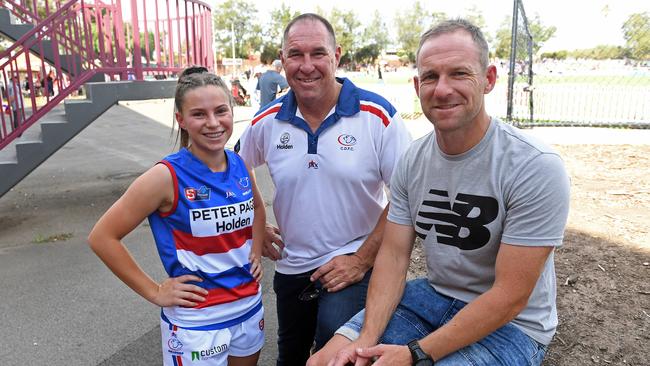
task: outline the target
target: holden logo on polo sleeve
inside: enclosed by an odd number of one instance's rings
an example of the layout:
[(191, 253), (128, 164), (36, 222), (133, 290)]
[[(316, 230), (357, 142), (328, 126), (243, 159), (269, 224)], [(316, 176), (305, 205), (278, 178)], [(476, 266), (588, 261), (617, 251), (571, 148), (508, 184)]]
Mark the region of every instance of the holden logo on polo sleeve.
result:
[(353, 146), (357, 144), (357, 140), (353, 135), (345, 134), (340, 134), (338, 138), (338, 142), (341, 146), (340, 147), (341, 150), (354, 150)]
[(277, 150), (278, 149), (282, 149), (284, 150), (293, 149), (293, 145), (289, 145), (290, 139), (290, 134), (286, 132), (280, 136), (280, 144), (276, 145)]

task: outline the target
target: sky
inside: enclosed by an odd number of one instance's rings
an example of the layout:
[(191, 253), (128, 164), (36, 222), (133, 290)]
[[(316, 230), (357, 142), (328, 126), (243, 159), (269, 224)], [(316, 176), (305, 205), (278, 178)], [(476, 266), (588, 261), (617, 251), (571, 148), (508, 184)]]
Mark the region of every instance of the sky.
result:
[[(543, 25), (557, 27), (556, 35), (543, 46), (542, 52), (567, 49), (588, 48), (603, 44), (612, 45), (624, 45), (621, 26), (631, 13), (650, 12), (650, 0), (523, 0), (524, 8), (529, 19), (538, 14)], [(328, 12), (334, 6), (343, 10), (352, 10), (359, 15), (359, 19), (363, 24), (368, 23), (377, 8), (383, 16), (387, 25), (392, 26), (394, 13), (405, 8), (406, 4), (412, 4), (415, 0), (286, 0), (282, 1), (252, 0), (259, 12), (260, 19), (264, 22), (266, 14), (278, 7), (282, 2), (294, 9), (302, 12), (315, 11), (317, 5)], [(514, 0), (436, 0), (419, 0), (424, 7), (433, 11), (441, 11), (451, 16), (461, 16), (470, 7), (475, 6), (482, 11), (490, 34), (494, 34), (505, 17), (512, 14)], [(207, 2), (213, 5), (223, 3), (223, 0), (213, 0)]]

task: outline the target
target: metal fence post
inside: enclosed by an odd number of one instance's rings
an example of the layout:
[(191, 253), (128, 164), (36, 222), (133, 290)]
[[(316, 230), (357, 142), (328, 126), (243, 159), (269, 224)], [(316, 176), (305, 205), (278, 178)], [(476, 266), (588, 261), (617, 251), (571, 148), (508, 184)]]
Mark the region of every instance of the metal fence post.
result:
[(513, 14), (511, 36), (511, 47), (509, 65), (508, 87), (507, 92), (507, 115), (506, 119), (510, 124), (512, 121), (513, 97), (513, 92), (515, 76), (515, 64), (516, 54), (517, 34), (518, 12), (518, 0), (513, 0)]

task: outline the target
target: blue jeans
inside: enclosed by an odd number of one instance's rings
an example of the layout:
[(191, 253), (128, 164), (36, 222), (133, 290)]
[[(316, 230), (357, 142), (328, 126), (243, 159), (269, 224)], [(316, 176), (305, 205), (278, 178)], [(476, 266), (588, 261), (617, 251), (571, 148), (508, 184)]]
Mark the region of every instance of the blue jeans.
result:
[[(451, 320), (467, 303), (439, 294), (425, 278), (407, 282), (403, 296), (380, 341), (380, 343), (406, 345), (410, 340), (423, 338)], [(435, 362), (436, 365), (450, 366), (455, 365), (485, 366), (492, 365), (541, 365), (546, 352), (546, 346), (531, 338), (513, 324), (509, 323), (477, 342), (461, 349)], [(354, 340), (358, 335), (362, 327), (365, 310), (362, 310), (336, 332)]]
[[(364, 308), (368, 284), (371, 272), (367, 272), (361, 281), (338, 292), (330, 293), (323, 290), (318, 293), (318, 297), (311, 300), (305, 299), (300, 300), (300, 295), (311, 283), (309, 278), (314, 271), (301, 274), (287, 275), (275, 272), (273, 287), (276, 294), (278, 322), (278, 351), (277, 366), (304, 366), (310, 355), (310, 351), (315, 341), (315, 350), (321, 349), (333, 335), (335, 331), (354, 315)], [(315, 287), (321, 289), (320, 281), (316, 281)]]

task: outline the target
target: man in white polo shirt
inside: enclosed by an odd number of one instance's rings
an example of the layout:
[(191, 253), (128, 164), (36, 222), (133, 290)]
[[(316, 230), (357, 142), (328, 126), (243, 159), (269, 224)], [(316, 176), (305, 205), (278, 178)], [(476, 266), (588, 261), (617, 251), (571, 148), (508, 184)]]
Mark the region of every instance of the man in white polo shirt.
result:
[(267, 163), (276, 189), (273, 205), (279, 229), (268, 226), (264, 255), (276, 261), (274, 288), (277, 298), (278, 323), (278, 365), (304, 365), (315, 340), (315, 349), (322, 347), (338, 327), (364, 306), (368, 280), (381, 239), (386, 218), (387, 201), (384, 189), (390, 179), (398, 159), (410, 142), (410, 136), (394, 107), (381, 96), (359, 88), (347, 79), (334, 77), (341, 55), (331, 24), (319, 15), (307, 13), (294, 18), (285, 29), (281, 54), (281, 60), (291, 89), (288, 94), (260, 110), (240, 139), (240, 154), (247, 163), (255, 167)]

